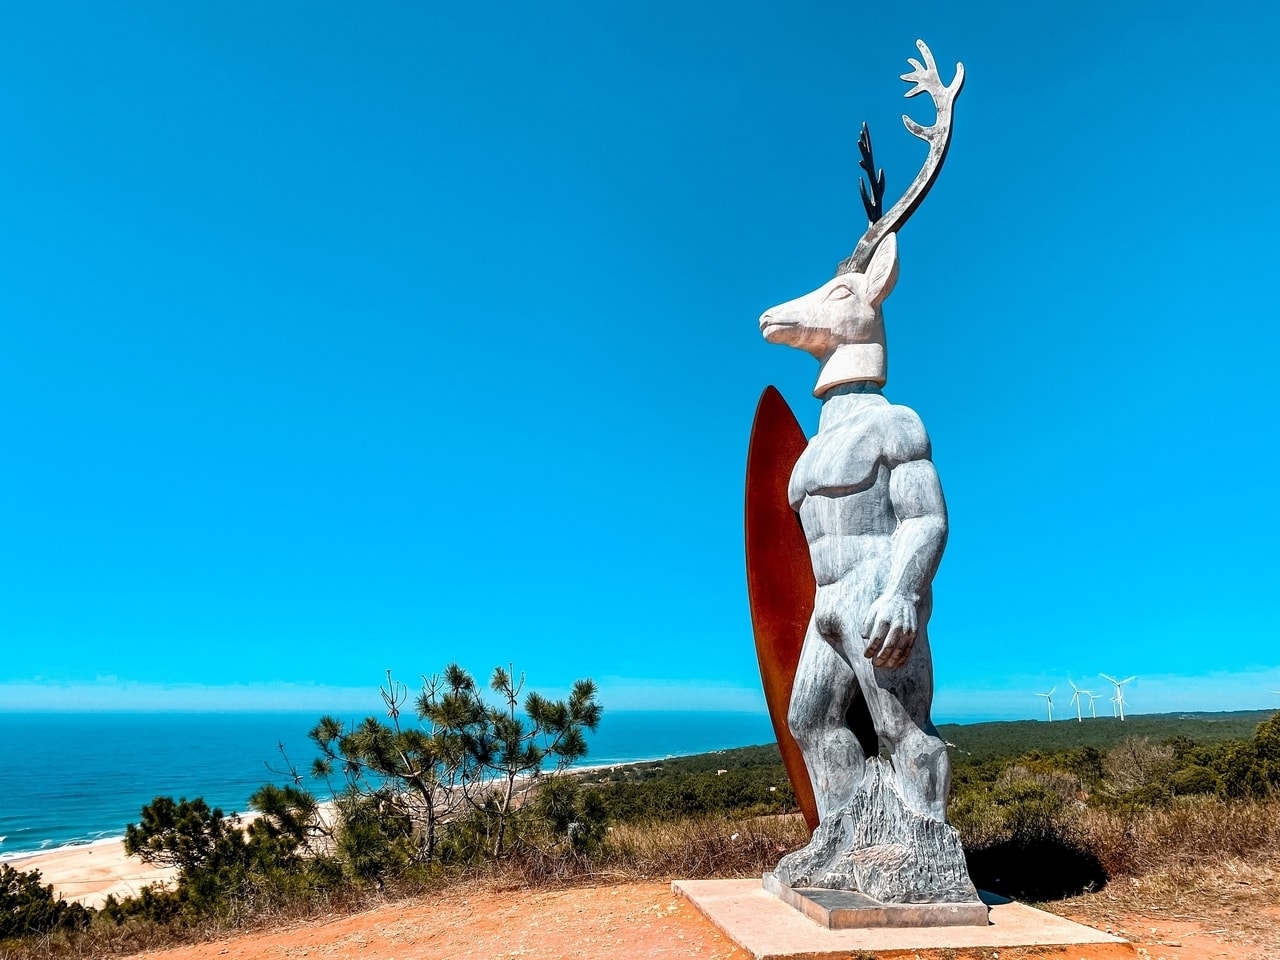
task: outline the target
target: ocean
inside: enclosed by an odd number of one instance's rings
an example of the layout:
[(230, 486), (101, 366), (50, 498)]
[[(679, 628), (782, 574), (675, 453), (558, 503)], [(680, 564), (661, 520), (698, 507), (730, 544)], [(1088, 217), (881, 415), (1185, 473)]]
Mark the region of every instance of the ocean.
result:
[[(0, 861), (31, 852), (122, 836), (126, 825), (139, 819), (141, 807), (158, 796), (203, 800), (227, 814), (247, 811), (247, 798), (265, 782), (289, 783), (278, 743), (299, 771), (306, 775), (316, 752), (306, 735), (320, 713), (0, 713)], [(701, 753), (775, 741), (769, 719), (764, 713), (605, 711), (597, 733), (587, 735), (589, 752), (583, 764), (619, 763)], [(325, 782), (306, 778), (303, 785), (323, 799), (327, 797)]]

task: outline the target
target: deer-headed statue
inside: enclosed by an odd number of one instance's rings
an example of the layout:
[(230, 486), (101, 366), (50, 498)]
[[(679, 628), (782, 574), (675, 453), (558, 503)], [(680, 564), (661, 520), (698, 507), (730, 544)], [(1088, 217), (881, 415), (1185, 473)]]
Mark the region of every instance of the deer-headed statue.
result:
[(766, 311), (759, 322), (766, 341), (797, 347), (816, 356), (821, 365), (814, 396), (820, 397), (832, 387), (844, 383), (866, 381), (883, 386), (888, 372), (881, 302), (889, 295), (897, 276), (896, 233), (918, 207), (938, 177), (950, 146), (954, 105), (964, 83), (964, 66), (958, 63), (952, 84), (943, 84), (929, 47), (921, 40), (916, 41), (925, 63), (909, 58), (913, 70), (901, 77), (914, 85), (903, 96), (910, 98), (927, 91), (936, 106), (936, 122), (926, 127), (903, 115), (905, 128), (930, 145), (924, 165), (900, 199), (886, 212), (881, 209), (885, 184), (883, 171), (875, 172), (870, 137), (865, 124), (859, 141), (861, 164), (871, 183), (870, 190), (860, 178), (859, 185), (869, 224), (851, 255), (838, 265), (835, 278), (810, 293)]
[[(876, 174), (865, 124), (859, 144), (870, 185), (861, 188), (870, 226), (833, 278), (808, 294), (764, 312), (759, 324), (765, 340), (807, 351), (820, 362), (814, 393), (822, 402), (818, 432), (803, 448), (788, 478), (787, 500), (800, 521), (816, 588), (791, 687), (786, 725), (799, 747), (816, 806), (817, 827), (810, 845), (783, 858), (765, 884), (781, 895), (794, 888), (823, 887), (856, 891), (883, 903), (964, 904), (964, 922), (986, 922), (954, 830), (944, 821), (951, 774), (946, 748), (930, 719), (933, 681), (927, 626), (932, 604), (930, 587), (947, 539), (947, 513), (924, 425), (912, 409), (890, 403), (881, 392), (887, 374), (883, 306), (898, 276), (897, 232), (918, 206), (939, 174), (949, 146), (954, 103), (964, 80), (961, 64), (950, 86), (943, 83), (927, 45), (917, 42), (924, 64), (912, 59), (908, 97), (927, 91), (936, 105), (937, 122), (926, 127), (904, 116), (908, 130), (930, 144), (925, 164), (901, 198), (883, 214), (884, 171)], [(748, 529), (748, 567), (756, 563)], [(752, 581), (753, 617), (759, 590)]]

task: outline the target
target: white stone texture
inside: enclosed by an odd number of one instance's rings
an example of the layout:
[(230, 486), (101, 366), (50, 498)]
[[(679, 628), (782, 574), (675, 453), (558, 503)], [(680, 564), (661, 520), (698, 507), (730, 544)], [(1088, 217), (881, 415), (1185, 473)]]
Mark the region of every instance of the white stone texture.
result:
[(820, 361), (820, 371), (813, 395), (820, 397), (833, 387), (849, 382), (870, 382), (882, 385), (886, 382), (887, 366), (884, 326), (881, 305), (892, 289), (897, 277), (896, 234), (889, 234), (876, 250), (866, 274), (848, 273), (839, 275), (810, 293), (766, 311), (760, 319), (761, 332), (768, 342), (788, 345), (808, 352)]
[(759, 321), (765, 340), (807, 350), (821, 362), (815, 393), (823, 402), (818, 431), (794, 467), (787, 494), (807, 537), (818, 592), (795, 676), (787, 723), (802, 751), (815, 793), (820, 823), (809, 846), (783, 859), (776, 873), (792, 885), (859, 891), (885, 903), (939, 903), (977, 900), (955, 831), (944, 822), (951, 770), (946, 748), (930, 719), (934, 679), (926, 626), (932, 609), (931, 583), (947, 540), (947, 513), (926, 430), (914, 410), (890, 403), (880, 392), (886, 377), (882, 305), (895, 283), (898, 268), (896, 236), (889, 232), (871, 255), (866, 273), (843, 273), (809, 294), (766, 312)]
[(977, 901), (977, 892), (969, 877), (958, 835), (952, 826), (909, 809), (894, 781), (894, 773), (887, 762), (874, 757), (866, 764), (867, 775), (847, 806), (827, 816), (820, 824), (809, 846), (783, 857), (773, 872), (782, 883), (795, 888), (812, 887), (859, 891), (882, 903), (959, 903)]

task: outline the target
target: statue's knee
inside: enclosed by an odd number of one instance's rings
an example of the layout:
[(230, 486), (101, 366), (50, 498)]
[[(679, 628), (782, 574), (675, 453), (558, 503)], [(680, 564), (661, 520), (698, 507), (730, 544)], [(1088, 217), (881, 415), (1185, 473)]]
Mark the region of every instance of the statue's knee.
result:
[(822, 728), (821, 715), (800, 699), (793, 697), (789, 706), (787, 718), (788, 727), (792, 736), (800, 746), (804, 749), (815, 742)]
[(927, 733), (914, 724), (906, 723), (898, 725), (892, 725), (884, 731), (884, 738), (892, 754), (903, 753), (915, 759), (915, 762), (934, 763), (938, 757), (947, 757), (945, 742), (941, 738)]

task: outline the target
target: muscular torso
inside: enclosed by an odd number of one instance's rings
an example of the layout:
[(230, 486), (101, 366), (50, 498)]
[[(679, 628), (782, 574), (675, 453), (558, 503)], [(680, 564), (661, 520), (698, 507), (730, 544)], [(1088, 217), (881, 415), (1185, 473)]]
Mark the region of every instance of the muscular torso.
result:
[(821, 612), (831, 603), (862, 609), (880, 594), (887, 579), (898, 518), (890, 492), (891, 470), (908, 460), (927, 459), (930, 452), (923, 426), (912, 410), (891, 404), (881, 395), (839, 397), (840, 407), (829, 411), (824, 408), (823, 423), (796, 464), (789, 482), (790, 505), (798, 512), (809, 546), (814, 573), (819, 589), (819, 620), (830, 622)]
[(789, 488), (790, 505), (798, 512), (809, 544), (815, 576), (819, 586), (835, 583), (860, 567), (881, 565), (888, 556), (891, 537), (897, 522), (889, 494), (889, 467), (884, 434), (893, 408), (881, 397), (868, 397), (845, 417), (830, 426), (824, 426), (810, 442), (792, 472)]

